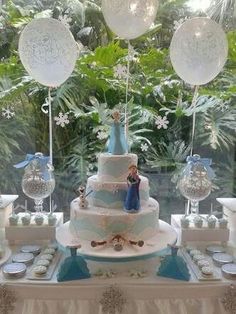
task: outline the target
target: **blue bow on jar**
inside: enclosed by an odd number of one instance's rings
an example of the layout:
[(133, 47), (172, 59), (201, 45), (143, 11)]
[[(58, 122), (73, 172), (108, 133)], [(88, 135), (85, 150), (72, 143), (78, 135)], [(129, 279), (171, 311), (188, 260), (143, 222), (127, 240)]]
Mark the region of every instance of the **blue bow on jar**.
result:
[(215, 174), (212, 168), (210, 167), (212, 163), (212, 159), (206, 158), (201, 158), (200, 155), (195, 154), (192, 156), (188, 156), (186, 160), (188, 164), (189, 167), (197, 163), (201, 164), (206, 168), (208, 177), (211, 179), (213, 179), (215, 176)]
[(36, 160), (40, 169), (42, 173), (42, 176), (44, 180), (48, 180), (50, 177), (47, 167), (48, 162), (49, 164), (50, 158), (49, 156), (45, 156), (41, 153), (36, 153), (34, 154), (27, 154), (25, 160), (13, 166), (18, 169), (23, 168), (30, 164), (32, 161)]

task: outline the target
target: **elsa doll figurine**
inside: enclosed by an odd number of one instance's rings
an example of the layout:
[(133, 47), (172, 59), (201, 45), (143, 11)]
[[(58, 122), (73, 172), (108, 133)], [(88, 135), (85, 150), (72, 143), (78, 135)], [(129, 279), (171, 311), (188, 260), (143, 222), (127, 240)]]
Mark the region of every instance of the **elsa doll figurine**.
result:
[(120, 121), (120, 115), (119, 111), (114, 111), (112, 115), (112, 116), (114, 120), (111, 127), (111, 131), (109, 141), (108, 148), (108, 152), (112, 154), (113, 155), (122, 155), (126, 153), (127, 153), (127, 145), (128, 147), (125, 137), (124, 127), (123, 125)]
[(139, 175), (138, 177), (138, 173), (136, 165), (131, 165), (129, 168), (129, 174), (127, 178), (128, 189), (124, 205), (125, 211), (130, 212), (128, 213), (133, 213), (137, 212), (140, 208), (140, 207), (139, 186), (141, 181)]

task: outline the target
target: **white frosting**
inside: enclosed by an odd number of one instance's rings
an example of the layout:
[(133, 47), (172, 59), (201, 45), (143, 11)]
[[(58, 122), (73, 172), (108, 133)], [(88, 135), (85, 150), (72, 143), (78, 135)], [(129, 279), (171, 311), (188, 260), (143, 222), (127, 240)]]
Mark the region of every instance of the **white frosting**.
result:
[(136, 154), (114, 155), (112, 155), (108, 153), (103, 153), (98, 156), (98, 181), (117, 182), (125, 182), (128, 175), (129, 170), (129, 166), (133, 165), (133, 164), (137, 166), (137, 163), (138, 159)]
[(71, 215), (70, 228), (73, 233), (77, 233), (78, 238), (91, 241), (94, 240), (106, 239), (116, 234), (122, 234), (132, 240), (146, 240), (156, 235), (158, 231), (159, 206), (158, 202), (150, 198), (148, 205), (137, 213), (133, 214), (126, 213), (122, 210), (119, 211), (115, 209), (108, 208), (104, 209), (100, 208), (92, 207), (87, 210), (83, 210), (79, 209), (79, 198), (73, 200), (71, 204)]

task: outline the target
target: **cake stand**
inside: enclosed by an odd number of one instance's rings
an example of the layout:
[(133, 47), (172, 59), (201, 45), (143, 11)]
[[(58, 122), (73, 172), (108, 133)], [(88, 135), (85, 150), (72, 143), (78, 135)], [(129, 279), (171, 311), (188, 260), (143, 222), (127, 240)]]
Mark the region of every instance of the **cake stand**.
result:
[(70, 246), (81, 245), (81, 249), (78, 249), (78, 253), (79, 253), (89, 260), (109, 262), (118, 262), (127, 261), (142, 260), (160, 255), (165, 252), (168, 245), (172, 245), (176, 243), (177, 239), (177, 234), (175, 230), (167, 223), (159, 219), (159, 227), (158, 231), (155, 236), (145, 241), (143, 247), (139, 247), (130, 245), (125, 245), (122, 251), (115, 251), (113, 247), (104, 245), (105, 246), (97, 247), (95, 248), (91, 247), (91, 241), (81, 239), (72, 232), (69, 227), (70, 222), (66, 222), (66, 223), (57, 228), (56, 235), (56, 239), (61, 245), (65, 247)]

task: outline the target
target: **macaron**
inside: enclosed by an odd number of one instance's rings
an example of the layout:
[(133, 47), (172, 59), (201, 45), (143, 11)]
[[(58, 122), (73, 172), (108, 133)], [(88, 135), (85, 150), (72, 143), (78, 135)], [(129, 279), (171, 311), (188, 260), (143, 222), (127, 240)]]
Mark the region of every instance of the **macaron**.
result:
[(208, 276), (212, 276), (213, 274), (213, 268), (208, 266), (203, 266), (205, 267), (202, 267), (201, 271), (203, 275)]
[(47, 267), (41, 265), (39, 266), (35, 266), (33, 269), (34, 274), (37, 275), (42, 275), (46, 273), (47, 271)]

